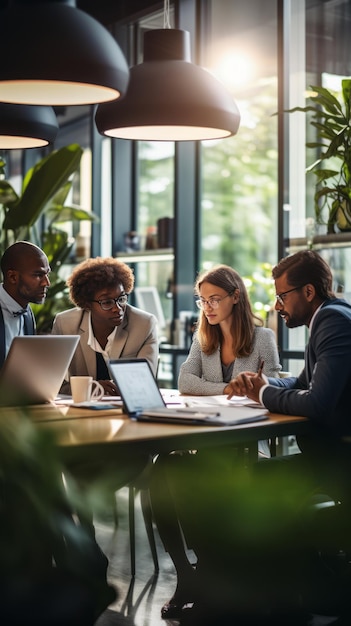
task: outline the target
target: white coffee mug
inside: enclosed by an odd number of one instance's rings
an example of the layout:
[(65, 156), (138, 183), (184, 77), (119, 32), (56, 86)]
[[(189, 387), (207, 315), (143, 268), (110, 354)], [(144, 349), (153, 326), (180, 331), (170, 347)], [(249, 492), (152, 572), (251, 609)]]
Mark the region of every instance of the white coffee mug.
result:
[(105, 394), (104, 389), (101, 384), (90, 376), (71, 376), (70, 381), (72, 398), (74, 403), (88, 402), (92, 402), (100, 400), (103, 396)]

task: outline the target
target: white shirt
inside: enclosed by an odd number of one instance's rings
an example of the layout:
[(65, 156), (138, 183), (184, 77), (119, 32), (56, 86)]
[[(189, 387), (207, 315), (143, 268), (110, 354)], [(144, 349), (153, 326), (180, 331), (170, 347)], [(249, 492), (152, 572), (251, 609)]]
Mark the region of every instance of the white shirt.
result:
[(311, 335), (312, 327), (314, 321), (317, 314), (321, 308), (323, 304), (323, 302), (316, 310), (313, 315), (310, 322), (308, 329), (309, 331), (309, 335)]
[(117, 331), (117, 325), (108, 337), (105, 349), (102, 349), (94, 334), (91, 321), (91, 313), (89, 310), (88, 317), (89, 329), (88, 346), (94, 351), (102, 354), (106, 362), (108, 362), (115, 335)]
[(2, 311), (4, 320), (5, 342), (5, 355), (7, 356), (10, 346), (14, 337), (21, 335), (24, 335), (24, 320), (22, 315), (14, 316), (14, 314), (23, 309), (8, 293), (5, 289), (2, 283), (0, 285), (0, 304)]

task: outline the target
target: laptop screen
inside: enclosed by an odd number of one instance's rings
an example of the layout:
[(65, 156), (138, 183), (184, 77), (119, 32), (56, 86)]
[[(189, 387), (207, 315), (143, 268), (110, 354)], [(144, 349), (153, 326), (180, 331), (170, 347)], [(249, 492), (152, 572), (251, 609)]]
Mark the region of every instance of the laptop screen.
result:
[(152, 408), (164, 408), (166, 406), (148, 362), (146, 359), (120, 359), (109, 361), (109, 367), (111, 376), (119, 390), (122, 399), (127, 413), (132, 416)]
[(21, 404), (41, 404), (53, 401), (58, 393), (79, 340), (79, 335), (30, 335), (14, 337), (8, 355), (0, 372), (0, 406), (11, 406)]

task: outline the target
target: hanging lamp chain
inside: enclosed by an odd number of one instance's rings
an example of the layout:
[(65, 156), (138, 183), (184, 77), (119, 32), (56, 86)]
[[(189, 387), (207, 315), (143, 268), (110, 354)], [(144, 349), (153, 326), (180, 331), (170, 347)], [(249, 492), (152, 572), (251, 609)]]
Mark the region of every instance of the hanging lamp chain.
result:
[(169, 29), (171, 28), (170, 21), (170, 0), (164, 0), (164, 20), (163, 27), (164, 29), (168, 28)]

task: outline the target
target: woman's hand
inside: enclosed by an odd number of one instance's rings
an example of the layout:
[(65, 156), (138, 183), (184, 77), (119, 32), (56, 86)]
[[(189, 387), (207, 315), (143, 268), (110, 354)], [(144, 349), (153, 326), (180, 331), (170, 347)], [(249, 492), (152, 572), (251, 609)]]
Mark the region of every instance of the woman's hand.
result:
[(119, 395), (118, 389), (112, 380), (99, 380), (98, 382), (102, 385), (104, 389), (105, 395), (109, 395), (114, 396)]

